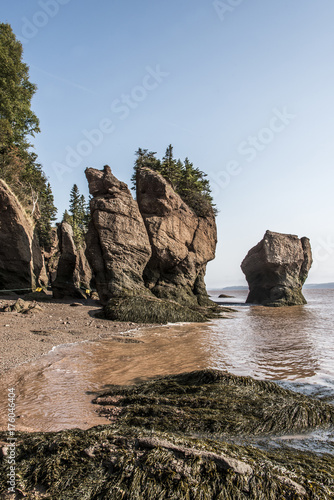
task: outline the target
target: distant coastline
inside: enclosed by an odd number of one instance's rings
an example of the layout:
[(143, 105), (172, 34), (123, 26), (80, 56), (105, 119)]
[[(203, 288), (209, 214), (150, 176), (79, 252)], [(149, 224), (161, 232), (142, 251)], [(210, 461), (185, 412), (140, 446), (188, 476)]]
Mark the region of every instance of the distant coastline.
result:
[[(304, 285), (303, 289), (334, 289), (334, 282), (328, 282), (330, 283), (309, 284)], [(241, 291), (246, 291), (248, 290), (248, 286), (236, 285), (234, 286), (230, 286), (222, 288), (220, 288), (208, 289), (212, 292), (220, 292), (236, 290)]]

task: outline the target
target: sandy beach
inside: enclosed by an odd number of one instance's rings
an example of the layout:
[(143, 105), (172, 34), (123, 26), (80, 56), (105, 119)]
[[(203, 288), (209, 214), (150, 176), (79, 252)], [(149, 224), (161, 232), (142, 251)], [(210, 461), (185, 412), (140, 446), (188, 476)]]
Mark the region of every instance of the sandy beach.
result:
[(99, 302), (94, 300), (51, 300), (47, 302), (39, 302), (39, 306), (43, 309), (26, 314), (14, 312), (3, 312), (3, 309), (14, 304), (18, 298), (8, 297), (0, 297), (0, 373), (2, 377), (12, 369), (24, 363), (34, 360), (47, 353), (55, 346), (89, 340), (95, 340), (123, 333), (131, 329), (141, 327), (137, 323), (115, 322), (96, 318), (95, 314), (101, 309)]

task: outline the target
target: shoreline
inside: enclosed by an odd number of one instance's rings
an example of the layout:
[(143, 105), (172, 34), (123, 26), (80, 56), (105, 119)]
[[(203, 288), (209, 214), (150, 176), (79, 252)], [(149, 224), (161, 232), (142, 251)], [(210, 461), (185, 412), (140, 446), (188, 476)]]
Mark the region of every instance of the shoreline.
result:
[[(2, 380), (14, 370), (23, 365), (37, 360), (59, 346), (74, 344), (87, 341), (96, 341), (106, 338), (127, 333), (131, 330), (136, 330), (144, 326), (151, 326), (128, 322), (112, 322), (108, 320), (97, 318), (93, 316), (101, 309), (101, 305), (96, 301), (91, 299), (83, 300), (51, 300), (37, 303), (43, 310), (27, 314), (0, 311), (0, 341), (1, 345), (0, 374)], [(14, 304), (19, 297), (8, 296), (0, 298), (0, 309)], [(79, 305), (73, 306), (74, 303)]]

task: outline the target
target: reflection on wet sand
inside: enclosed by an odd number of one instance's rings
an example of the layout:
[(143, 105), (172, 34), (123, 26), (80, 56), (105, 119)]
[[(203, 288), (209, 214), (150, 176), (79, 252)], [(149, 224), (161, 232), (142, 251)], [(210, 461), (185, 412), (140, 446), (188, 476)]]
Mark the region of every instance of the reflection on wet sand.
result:
[[(24, 365), (11, 374), (10, 380), (3, 381), (0, 388), (2, 396), (7, 393), (8, 383), (16, 386), (18, 419), (16, 425), (16, 430), (37, 430), (46, 431), (77, 427), (86, 428), (108, 422), (95, 415), (95, 407), (89, 403), (93, 397), (87, 393), (96, 391), (110, 384), (125, 384), (153, 376), (205, 368), (209, 363), (205, 342), (205, 336), (201, 334), (201, 324), (194, 330), (193, 325), (184, 325), (142, 329), (134, 338), (125, 336), (120, 338), (78, 344), (67, 347), (60, 347), (37, 362), (30, 365)], [(6, 429), (6, 400), (1, 401), (0, 420), (1, 429)]]

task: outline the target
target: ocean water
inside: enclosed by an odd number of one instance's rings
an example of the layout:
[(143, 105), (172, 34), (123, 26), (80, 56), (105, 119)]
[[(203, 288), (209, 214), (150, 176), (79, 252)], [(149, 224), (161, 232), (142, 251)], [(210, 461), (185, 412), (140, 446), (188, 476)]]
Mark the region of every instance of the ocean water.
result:
[[(238, 312), (232, 319), (212, 322), (209, 342), (211, 349), (211, 364), (216, 368), (222, 368), (239, 375), (249, 375), (256, 378), (307, 383), (327, 387), (330, 392), (334, 392), (334, 289), (315, 289), (303, 291), (308, 303), (304, 306), (299, 306), (284, 308), (270, 308), (258, 306), (248, 306), (244, 304), (235, 307)], [(247, 291), (230, 292), (236, 297), (229, 299), (214, 299), (232, 304), (245, 302)]]
[[(91, 404), (95, 392), (114, 384), (127, 384), (157, 375), (173, 374), (210, 367), (225, 370), (238, 375), (249, 375), (256, 378), (273, 380), (286, 387), (321, 399), (334, 404), (334, 290), (305, 290), (308, 305), (285, 308), (268, 308), (244, 304), (247, 295), (245, 291), (228, 292), (235, 296), (230, 299), (211, 298), (229, 303), (235, 311), (228, 314), (226, 318), (203, 324), (168, 325), (160, 327), (149, 327), (114, 337), (105, 332), (107, 338), (97, 341), (58, 347), (36, 362), (23, 365), (10, 374), (10, 379), (5, 377), (0, 386), (0, 429), (7, 428), (6, 399), (8, 382), (15, 387), (17, 398), (17, 415), (16, 430), (51, 431), (75, 427), (86, 428), (108, 422), (95, 414), (96, 407)], [(318, 431), (307, 436), (284, 436), (285, 443), (302, 448), (333, 452), (334, 435), (332, 430), (324, 432)]]

